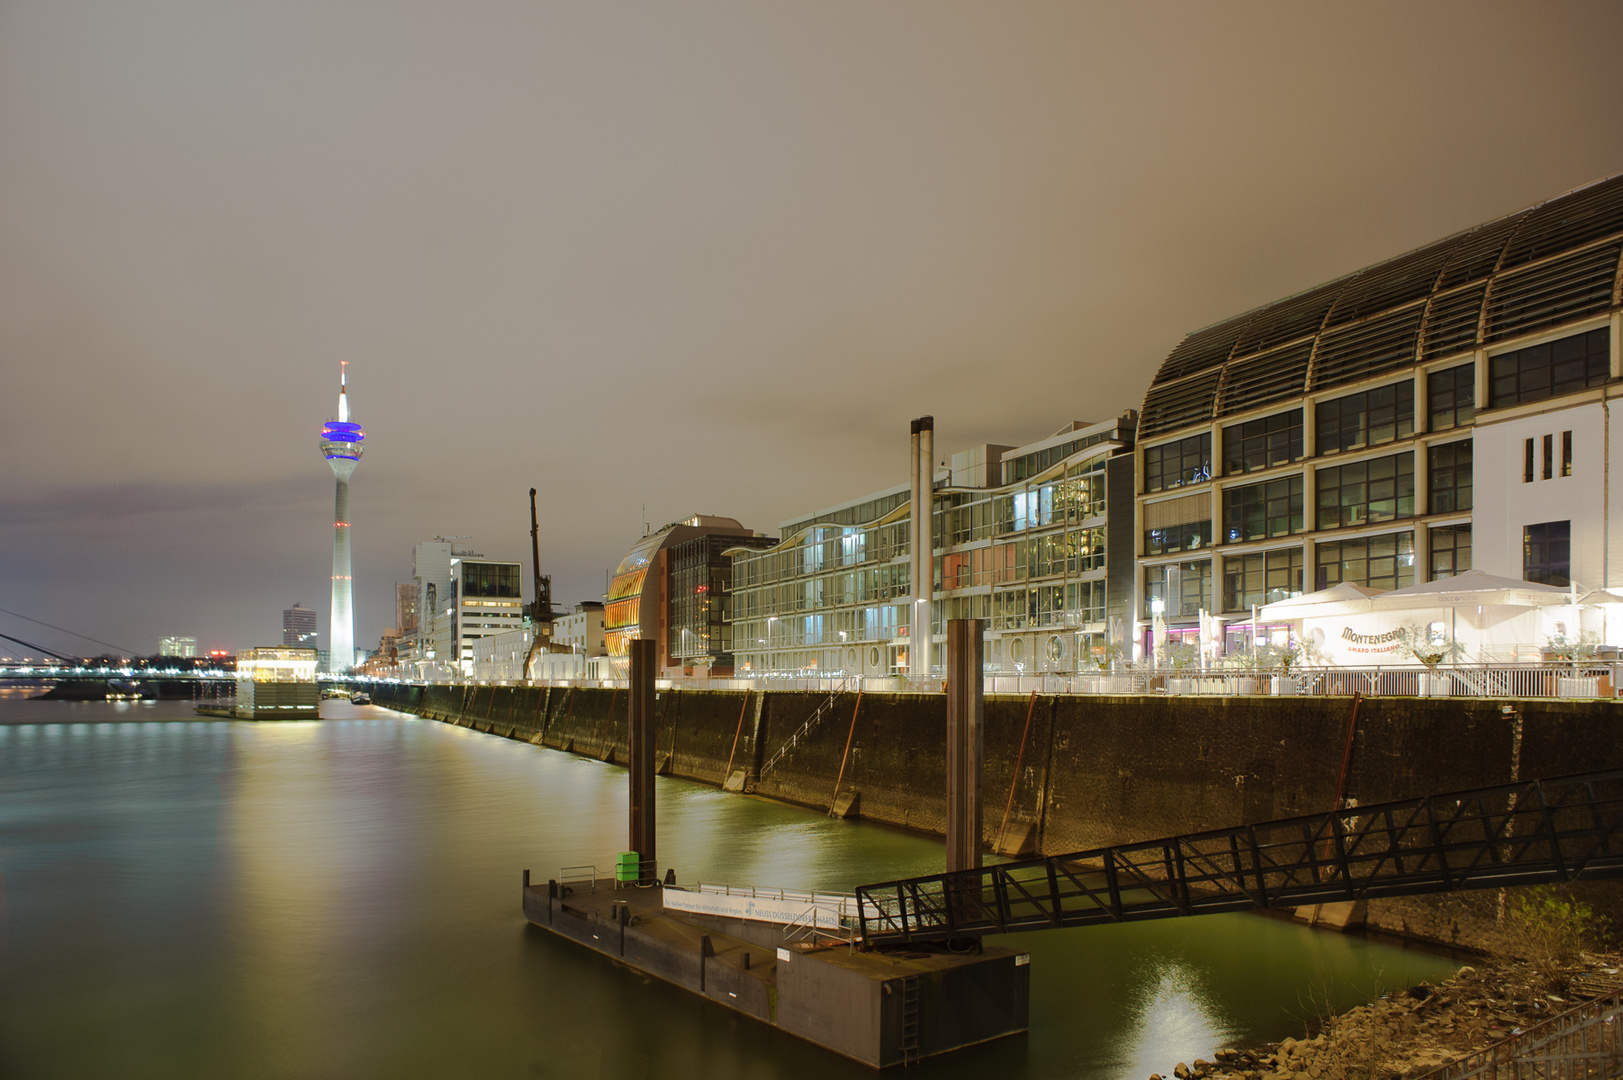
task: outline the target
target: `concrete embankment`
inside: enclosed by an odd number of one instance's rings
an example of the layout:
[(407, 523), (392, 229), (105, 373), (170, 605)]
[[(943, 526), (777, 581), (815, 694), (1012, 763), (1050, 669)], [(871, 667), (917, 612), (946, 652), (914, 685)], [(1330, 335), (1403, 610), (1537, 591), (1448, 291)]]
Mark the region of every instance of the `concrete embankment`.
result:
[[(984, 786), (986, 843), (1006, 850), (1071, 851), (1326, 810), (1335, 800), (1352, 704), (1350, 698), (991, 696), (986, 701)], [(770, 692), (670, 690), (658, 694), (658, 771), (719, 787), (742, 771), (749, 791), (821, 810), (838, 803), (863, 818), (939, 835), (944, 828), (945, 698), (929, 695)], [(1358, 805), (1623, 765), (1623, 704), (1606, 701), (1368, 698), (1361, 702), (1344, 795)], [(535, 744), (622, 763), (626, 756), (626, 695), (620, 690), (541, 687), (379, 686), (372, 690), (376, 703)], [(1371, 902), (1367, 922), (1377, 929), (1480, 949), (1496, 944), (1497, 895), (1463, 893)], [(821, 719), (807, 731), (800, 729), (821, 708)], [(772, 759), (799, 732), (794, 749)], [(1616, 886), (1599, 886), (1605, 896), (1619, 896)]]

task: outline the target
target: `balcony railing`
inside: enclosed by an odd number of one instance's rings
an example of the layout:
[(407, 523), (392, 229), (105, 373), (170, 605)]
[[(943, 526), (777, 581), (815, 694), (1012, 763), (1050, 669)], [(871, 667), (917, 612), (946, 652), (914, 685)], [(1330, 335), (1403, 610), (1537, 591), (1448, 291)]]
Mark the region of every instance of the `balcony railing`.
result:
[[(1030, 673), (989, 671), (984, 678), (986, 694), (1214, 696), (1375, 696), (1453, 698), (1615, 698), (1623, 675), (1623, 660), (1579, 664), (1469, 665), (1422, 667), (1300, 667), (1285, 675), (1279, 670), (1232, 668), (1207, 671), (1133, 666), (1106, 671)], [(749, 690), (824, 693), (941, 693), (944, 688), (944, 676), (870, 676), (834, 672), (823, 676), (801, 672), (728, 678), (678, 677), (657, 679), (657, 689)], [(626, 679), (578, 679), (478, 682), (482, 685), (625, 688)]]

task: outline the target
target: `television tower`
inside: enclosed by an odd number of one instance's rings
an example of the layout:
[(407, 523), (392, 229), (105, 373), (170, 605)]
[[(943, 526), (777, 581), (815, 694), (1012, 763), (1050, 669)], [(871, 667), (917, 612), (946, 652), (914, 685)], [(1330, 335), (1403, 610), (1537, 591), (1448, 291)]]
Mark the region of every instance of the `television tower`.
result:
[(359, 425), (350, 421), (347, 399), (347, 360), (341, 366), (338, 418), (327, 422), (322, 429), (321, 449), (336, 478), (329, 664), (335, 672), (347, 672), (355, 664), (349, 509), (349, 480), (363, 453), (364, 433)]

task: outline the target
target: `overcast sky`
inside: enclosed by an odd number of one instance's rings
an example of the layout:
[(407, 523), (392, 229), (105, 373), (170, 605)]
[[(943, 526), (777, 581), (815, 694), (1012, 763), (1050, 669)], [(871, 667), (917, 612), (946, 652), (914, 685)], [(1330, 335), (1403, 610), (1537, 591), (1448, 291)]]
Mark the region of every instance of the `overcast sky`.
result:
[[(942, 454), (983, 441), (1017, 443), (1136, 407), (1160, 361), (1188, 331), (1623, 169), (1622, 3), (1179, 4), (851, 3), (352, 3), (0, 0), (0, 607), (144, 653), (172, 633), (226, 649), (280, 641), (280, 610), (300, 600), (328, 623), (333, 481), (316, 445), (348, 359), (353, 412), (368, 434), (352, 500), (357, 644), (375, 646), (417, 540), (459, 533), (490, 557), (528, 559), (528, 487), (542, 491), (541, 555), (559, 601), (592, 600), (643, 524), (721, 513), (761, 531), (820, 507), (905, 481), (908, 419), (933, 413)], [(93, 645), (0, 613), (0, 631), (73, 653)]]

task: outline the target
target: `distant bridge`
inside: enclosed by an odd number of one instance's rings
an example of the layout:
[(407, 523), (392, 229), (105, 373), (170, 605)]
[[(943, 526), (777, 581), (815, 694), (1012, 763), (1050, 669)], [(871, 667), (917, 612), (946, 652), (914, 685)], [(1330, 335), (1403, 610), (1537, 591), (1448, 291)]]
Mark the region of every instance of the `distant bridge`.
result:
[(76, 666), (8, 665), (0, 667), (0, 682), (83, 681), (194, 681), (235, 680), (236, 670), (212, 669), (117, 666)]
[(965, 938), (988, 934), (1330, 903), (1460, 890), (1623, 878), (1623, 769), (1361, 806), (1332, 812), (863, 886), (856, 889), (863, 936), (869, 945), (890, 946)]

